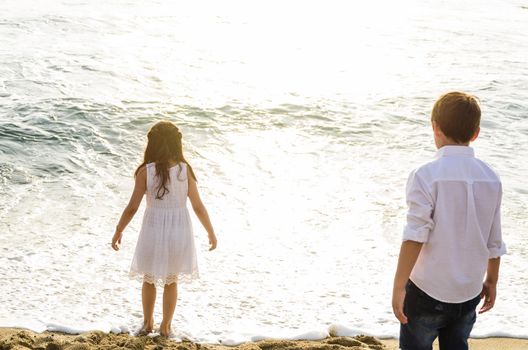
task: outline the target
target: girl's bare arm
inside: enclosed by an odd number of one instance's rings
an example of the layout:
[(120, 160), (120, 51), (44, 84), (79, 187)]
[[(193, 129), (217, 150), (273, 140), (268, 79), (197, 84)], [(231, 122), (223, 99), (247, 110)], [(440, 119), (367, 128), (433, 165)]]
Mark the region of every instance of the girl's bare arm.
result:
[(132, 219), (137, 211), (141, 203), (143, 197), (146, 191), (146, 167), (142, 167), (139, 171), (135, 179), (135, 184), (133, 192), (128, 204), (124, 210), (119, 221), (118, 225), (116, 227), (115, 233), (112, 239), (112, 248), (117, 251), (121, 242), (123, 232), (126, 227)]
[(217, 244), (217, 240), (207, 210), (202, 201), (199, 194), (196, 182), (190, 175), (188, 178), (188, 196), (191, 202), (193, 210), (208, 234), (210, 246), (210, 250), (214, 250)]

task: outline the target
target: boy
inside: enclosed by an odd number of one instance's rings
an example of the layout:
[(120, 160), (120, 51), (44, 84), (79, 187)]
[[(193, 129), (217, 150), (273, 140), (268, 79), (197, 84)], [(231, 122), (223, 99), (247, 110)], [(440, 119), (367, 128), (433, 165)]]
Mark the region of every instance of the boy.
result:
[(440, 97), (434, 106), (431, 118), (435, 143), (438, 150), (436, 159), (418, 168), (410, 174), (407, 185), (407, 223), (405, 228), (394, 282), (392, 304), (394, 313), (400, 322), (400, 349), (405, 350), (430, 350), (434, 340), (438, 337), (441, 350), (469, 349), (467, 341), (476, 318), (476, 308), (481, 298), (485, 299), (479, 313), (486, 312), (494, 306), (500, 261), (500, 256), (507, 252), (501, 236), (500, 209), (502, 190), (500, 179), (488, 165), (474, 157), (473, 149), (467, 146), (479, 136), (481, 111), (475, 97), (459, 92), (450, 92)]

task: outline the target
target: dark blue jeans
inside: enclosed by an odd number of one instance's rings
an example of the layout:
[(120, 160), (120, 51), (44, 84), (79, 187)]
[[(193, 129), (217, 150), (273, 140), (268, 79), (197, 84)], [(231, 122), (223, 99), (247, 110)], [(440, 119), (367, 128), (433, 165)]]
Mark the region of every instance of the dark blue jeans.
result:
[(439, 341), (440, 350), (467, 350), (469, 345), (467, 341), (476, 319), (476, 308), (480, 301), (480, 295), (468, 301), (461, 303), (445, 303), (437, 300), (431, 297), (421, 290), (410, 280), (406, 287), (406, 297), (404, 303), (404, 312), (408, 319), (408, 323), (400, 326), (400, 337), (399, 341), (401, 350), (431, 350), (433, 341), (438, 337)]

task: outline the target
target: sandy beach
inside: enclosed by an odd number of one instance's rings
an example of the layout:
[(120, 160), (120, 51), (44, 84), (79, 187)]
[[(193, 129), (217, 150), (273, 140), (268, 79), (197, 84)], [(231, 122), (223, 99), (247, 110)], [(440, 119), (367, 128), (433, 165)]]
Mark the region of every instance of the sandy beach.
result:
[[(483, 339), (469, 339), (469, 348), (472, 350), (523, 350), (528, 349), (528, 339), (504, 338), (487, 338)], [(386, 346), (386, 349), (394, 350), (398, 350), (398, 341), (394, 339), (384, 340), (380, 341)], [(438, 344), (436, 341), (432, 349), (437, 350), (438, 348)]]
[[(266, 340), (253, 343), (247, 343), (234, 347), (211, 344), (201, 344), (190, 342), (177, 342), (160, 337), (141, 336), (137, 337), (126, 334), (109, 334), (102, 332), (91, 332), (78, 335), (71, 335), (54, 332), (35, 333), (27, 330), (4, 328), (0, 330), (0, 350), (32, 349), (53, 350), (81, 350), (104, 349), (163, 349), (196, 350), (200, 349), (221, 350), (233, 349), (246, 350), (324, 350), (369, 349), (381, 350), (382, 349), (393, 350), (397, 349), (397, 340), (380, 340), (367, 336), (345, 337), (330, 337), (322, 340), (312, 341)], [(488, 339), (470, 339), (470, 348), (474, 350), (519, 350), (528, 348), (528, 339), (496, 338)]]

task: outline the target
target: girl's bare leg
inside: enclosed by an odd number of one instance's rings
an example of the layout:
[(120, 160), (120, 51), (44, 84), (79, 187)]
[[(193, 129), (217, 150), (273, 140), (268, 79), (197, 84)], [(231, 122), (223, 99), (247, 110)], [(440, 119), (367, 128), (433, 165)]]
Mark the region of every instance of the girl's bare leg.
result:
[(143, 330), (149, 332), (153, 330), (154, 324), (154, 310), (156, 295), (156, 288), (154, 284), (143, 282), (142, 291), (142, 301), (143, 307), (144, 321)]
[(160, 326), (160, 334), (163, 336), (168, 336), (170, 335), (172, 319), (175, 311), (177, 300), (177, 286), (176, 282), (171, 284), (166, 284), (164, 288), (163, 299), (163, 320)]

